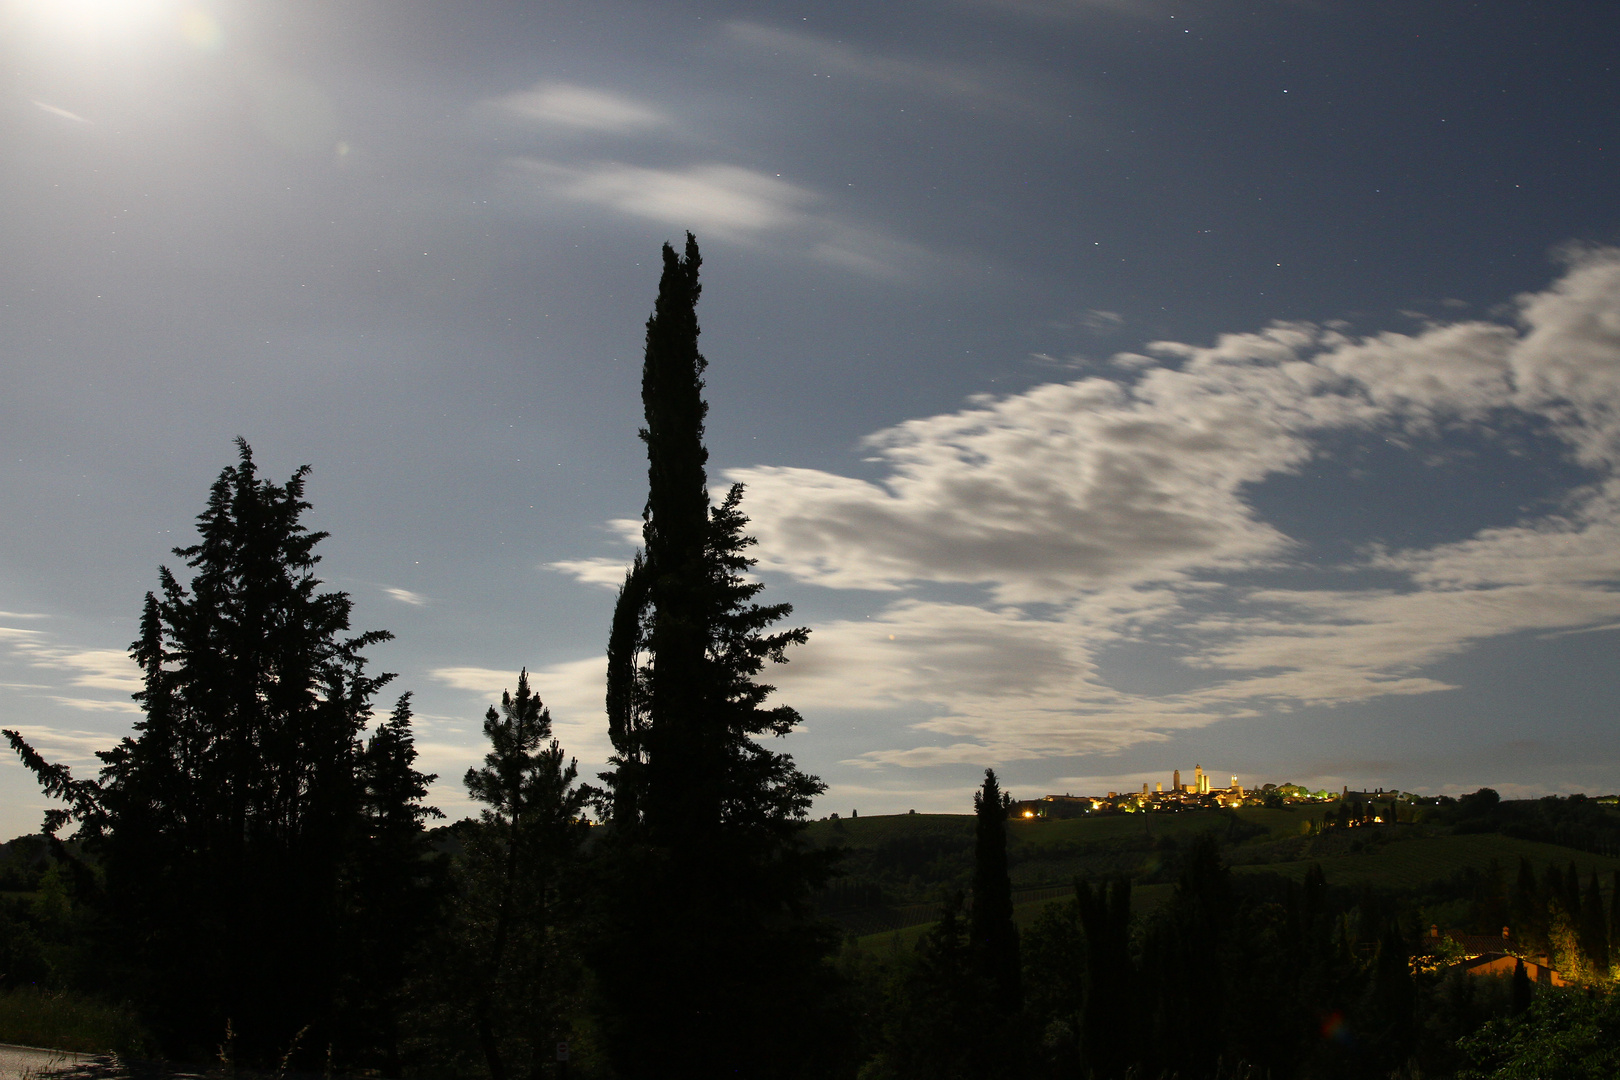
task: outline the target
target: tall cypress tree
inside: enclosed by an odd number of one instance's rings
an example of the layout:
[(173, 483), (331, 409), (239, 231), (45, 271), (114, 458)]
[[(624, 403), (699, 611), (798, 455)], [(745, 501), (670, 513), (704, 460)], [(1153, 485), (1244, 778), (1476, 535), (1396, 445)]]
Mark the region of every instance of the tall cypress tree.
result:
[[(305, 468), (282, 485), (259, 479), (248, 444), (238, 439), (239, 462), (221, 472), (198, 523), (200, 543), (174, 551), (195, 572), (188, 588), (160, 568), (160, 592), (148, 594), (132, 655), (145, 674), (135, 734), (99, 756), (104, 766), (98, 780), (74, 780), (65, 768), (46, 763), (13, 731), (5, 735), (48, 791), (69, 804), (47, 817), (50, 829), (77, 820), (80, 837), (105, 869), (105, 893), (99, 898), (109, 982), (141, 1004), (171, 1049), (184, 1052), (218, 1041), (229, 1021), (244, 1059), (279, 1057), (305, 1028), (304, 1047), (326, 1047), (349, 952), (350, 889), (359, 850), (377, 841), (367, 819), (391, 818), (399, 828), (420, 830), (419, 787), (407, 781), (368, 792), (367, 754), (361, 740), (373, 696), (392, 676), (367, 676), (362, 649), (392, 636), (379, 630), (350, 636), (351, 602), (345, 593), (319, 592), (314, 549), (325, 536), (302, 525)], [(401, 707), (393, 722), (396, 743), (408, 730), (409, 710)], [(409, 767), (414, 751), (396, 746), (394, 766)]]
[(1543, 952), (1547, 949), (1548, 905), (1529, 859), (1521, 856), (1517, 878), (1511, 894), (1512, 923), (1511, 932), (1516, 942), (1532, 952)]
[(1610, 944), (1611, 961), (1620, 960), (1620, 933), (1620, 869), (1613, 872), (1611, 887), (1608, 935)]
[(987, 768), (982, 788), (974, 795), (976, 833), (971, 938), (977, 968), (996, 990), (996, 1011), (1006, 1016), (1020, 1008), (1022, 998), (1018, 938), (1013, 916), (1007, 853), (1007, 821), (1011, 796), (1001, 791), (994, 771)]
[(1137, 1028), (1142, 1022), (1135, 1007), (1135, 972), (1130, 950), (1130, 879), (1122, 876), (1111, 884), (1099, 882), (1094, 890), (1088, 883), (1076, 880), (1076, 901), (1086, 944), (1080, 1039), (1083, 1067), (1098, 1078), (1122, 1074), (1136, 1047)]
[(1588, 883), (1581, 907), (1579, 934), (1582, 948), (1594, 974), (1598, 977), (1606, 977), (1610, 966), (1610, 945), (1608, 937), (1608, 921), (1596, 870), (1590, 872)]
[(828, 939), (807, 918), (808, 893), (825, 875), (826, 859), (805, 850), (800, 835), (811, 799), (824, 787), (760, 739), (788, 734), (800, 721), (794, 709), (764, 704), (774, 688), (757, 679), (767, 662), (784, 662), (787, 647), (806, 640), (805, 629), (766, 632), (792, 608), (755, 603), (761, 584), (751, 580), (740, 485), (712, 508), (707, 491), (703, 378), (706, 362), (698, 349), (699, 248), (689, 233), (683, 255), (665, 244), (659, 292), (647, 329), (642, 385), (649, 480), (644, 546), (621, 591), (609, 639), (608, 713), (615, 754), (605, 800), (612, 825), (604, 888), (606, 925), (594, 951), (601, 1016), (617, 1066), (625, 1075), (790, 1075), (794, 1067), (810, 1068), (814, 1047), (799, 1040), (811, 1019)]

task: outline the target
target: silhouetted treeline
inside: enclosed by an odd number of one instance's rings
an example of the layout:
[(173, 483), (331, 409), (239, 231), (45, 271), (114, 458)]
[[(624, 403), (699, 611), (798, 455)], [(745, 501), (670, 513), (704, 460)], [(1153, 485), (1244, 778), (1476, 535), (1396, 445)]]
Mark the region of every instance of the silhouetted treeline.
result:
[(1434, 818), (1452, 825), (1458, 833), (1498, 833), (1517, 838), (1553, 844), (1620, 858), (1620, 817), (1612, 809), (1580, 794), (1565, 797), (1549, 796), (1538, 799), (1502, 801), (1494, 789), (1485, 788), (1454, 801), (1444, 800)]

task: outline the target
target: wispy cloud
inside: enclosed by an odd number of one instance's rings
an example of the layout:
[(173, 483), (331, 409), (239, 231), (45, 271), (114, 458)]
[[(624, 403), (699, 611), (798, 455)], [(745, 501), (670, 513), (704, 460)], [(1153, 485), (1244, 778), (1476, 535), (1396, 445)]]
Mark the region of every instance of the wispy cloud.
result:
[(90, 120), (69, 110), (35, 99), (30, 99), (32, 104), (46, 113), (80, 124), (91, 124)]
[(662, 111), (623, 95), (573, 84), (557, 82), (541, 82), (527, 89), (492, 99), (485, 104), (514, 119), (551, 126), (624, 135), (660, 129), (669, 126), (671, 120)]
[(425, 596), (406, 589), (395, 587), (383, 587), (383, 592), (394, 600), (413, 606), (424, 606), (428, 604), (428, 600)]
[(59, 761), (71, 765), (94, 764), (96, 752), (111, 748), (119, 739), (107, 733), (36, 725), (19, 724), (13, 726), (31, 745), (49, 760)]
[[(7, 689), (28, 692), (47, 691), (41, 696), (61, 706), (85, 712), (134, 713), (140, 711), (128, 696), (142, 687), (140, 670), (125, 650), (76, 647), (59, 643), (54, 634), (35, 629), (0, 626), (0, 647), (9, 658), (49, 681), (8, 681), (2, 685)], [(34, 614), (4, 613), (0, 617), (15, 619), (44, 618)], [(99, 691), (116, 696), (110, 697), (93, 697), (70, 691)]]
[(141, 715), (143, 711), (138, 704), (132, 701), (122, 701), (54, 695), (50, 695), (48, 699), (59, 705), (85, 712), (106, 712), (122, 714)]
[(705, 237), (800, 252), (819, 261), (870, 277), (894, 277), (924, 263), (922, 251), (911, 244), (849, 223), (832, 210), (822, 193), (762, 171), (712, 161), (681, 168), (646, 167), (613, 161), (570, 164), (532, 157), (519, 157), (509, 161), (511, 183), (520, 194), (539, 198), (542, 205), (559, 201), (592, 205), (659, 223), (678, 232), (689, 229)]
[(549, 193), (575, 201), (592, 203), (669, 225), (706, 233), (737, 237), (779, 231), (804, 224), (806, 208), (819, 200), (813, 192), (762, 172), (725, 164), (706, 164), (678, 170), (641, 167), (611, 162), (582, 166), (563, 165), (535, 159), (520, 159), (516, 164), (532, 182)]
[(594, 557), (584, 559), (559, 561), (546, 564), (546, 568), (569, 575), (584, 583), (616, 589), (623, 585), (628, 567), (627, 560), (608, 557)]
[[(1124, 358), (1118, 381), (1090, 377), (972, 401), (961, 411), (905, 422), (866, 441), (880, 474), (870, 480), (787, 466), (734, 469), (725, 479), (745, 482), (763, 568), (809, 583), (887, 596), (869, 617), (822, 623), (788, 667), (771, 673), (786, 699), (810, 711), (858, 709), (904, 719), (911, 733), (851, 760), (870, 767), (929, 767), (1111, 752), (1232, 717), (1451, 690), (1432, 666), (1493, 637), (1613, 627), (1620, 618), (1620, 478), (1611, 476), (1620, 448), (1620, 251), (1586, 250), (1548, 290), (1518, 298), (1513, 322), (1430, 323), (1413, 333), (1353, 337), (1340, 325), (1282, 324), (1200, 345), (1160, 341)], [(1326, 451), (1328, 437), (1435, 438), (1462, 427), (1484, 436), (1511, 415), (1538, 422), (1605, 479), (1570, 493), (1559, 511), (1429, 547), (1371, 552), (1334, 570), (1325, 588), (1256, 587), (1235, 575), (1293, 567), (1305, 548), (1260, 515), (1250, 495), (1264, 479), (1301, 471)], [(1185, 689), (1172, 693), (1125, 692), (1109, 684), (1098, 663), (1104, 650), (1146, 640), (1167, 651)], [(624, 562), (600, 558), (557, 565), (585, 579), (617, 585)], [(982, 588), (983, 601), (938, 598), (937, 586)]]
[(806, 73), (835, 78), (846, 78), (903, 87), (971, 105), (1023, 110), (1028, 104), (1022, 97), (997, 86), (982, 74), (957, 66), (888, 55), (860, 49), (804, 31), (784, 29), (746, 20), (733, 20), (723, 25), (729, 40), (755, 51), (768, 51), (776, 58), (789, 57), (814, 70)]
[(1170, 6), (1165, 0), (958, 0), (966, 6), (1050, 19), (1067, 20), (1105, 14), (1150, 17), (1165, 13)]
[(111, 691), (134, 692), (142, 687), (140, 670), (126, 651), (117, 649), (77, 648), (50, 643), (43, 635), (30, 633), (25, 636), (19, 635), (13, 640), (12, 652), (35, 669), (60, 671), (68, 674), (67, 685), (81, 688)]

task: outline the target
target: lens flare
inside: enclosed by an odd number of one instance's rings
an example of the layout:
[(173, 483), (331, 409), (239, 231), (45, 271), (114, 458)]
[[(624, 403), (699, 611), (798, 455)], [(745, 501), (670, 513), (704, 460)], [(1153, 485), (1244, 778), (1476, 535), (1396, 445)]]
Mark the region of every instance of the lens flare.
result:
[(1324, 1040), (1337, 1043), (1341, 1045), (1348, 1045), (1352, 1040), (1350, 1028), (1341, 1012), (1335, 1011), (1325, 1018), (1321, 1027), (1321, 1033)]

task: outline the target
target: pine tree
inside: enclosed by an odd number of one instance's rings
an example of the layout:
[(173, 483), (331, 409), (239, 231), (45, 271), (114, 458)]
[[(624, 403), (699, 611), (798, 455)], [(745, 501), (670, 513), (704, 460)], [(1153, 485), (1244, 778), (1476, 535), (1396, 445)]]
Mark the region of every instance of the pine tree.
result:
[(519, 675), (516, 693), (503, 693), (499, 709), (489, 708), (483, 727), (491, 746), (482, 769), (469, 769), (464, 778), (469, 795), (484, 805), (477, 831), (467, 845), (458, 916), (458, 952), (469, 961), (465, 974), (473, 976), (465, 1001), (490, 1080), (537, 1075), (538, 1063), (565, 1034), (568, 1005), (578, 986), (578, 970), (566, 927), (575, 921), (577, 892), (570, 878), (584, 834), (581, 813), (588, 793), (575, 786), (577, 762), (565, 759), (560, 742), (551, 735), (551, 715), (530, 687), (526, 670)]
[(609, 644), (608, 710), (615, 754), (604, 803), (614, 828), (605, 873), (609, 923), (595, 951), (603, 1028), (608, 1032), (618, 1065), (625, 1074), (716, 1075), (731, 1069), (774, 1071), (810, 1020), (828, 938), (807, 919), (808, 892), (825, 876), (827, 860), (803, 849), (800, 836), (808, 806), (823, 785), (761, 739), (788, 734), (801, 719), (791, 707), (765, 705), (774, 688), (758, 680), (766, 662), (784, 662), (787, 647), (806, 640), (805, 629), (766, 632), (792, 608), (754, 602), (763, 585), (751, 580), (740, 485), (712, 508), (707, 491), (702, 356), (697, 347), (698, 248), (689, 233), (683, 257), (666, 244), (658, 298), (647, 328), (643, 383), (649, 474), (643, 553), (631, 568), (615, 611)]
[(344, 979), (340, 987), (336, 1042), (345, 1060), (372, 1064), (386, 1076), (401, 1076), (404, 1033), (401, 1017), (411, 1005), (407, 986), (427, 959), (424, 931), (439, 922), (446, 889), (443, 861), (433, 857), (424, 826), (426, 820), (444, 817), (441, 811), (422, 803), (437, 775), (418, 772), (409, 693), (400, 696), (389, 719), (376, 728), (364, 746), (359, 769), (361, 794), (360, 845), (347, 872), (349, 903), (346, 920)]
[(1012, 798), (1001, 791), (993, 770), (987, 769), (981, 790), (975, 793), (976, 835), (971, 938), (977, 967), (996, 991), (995, 1011), (1004, 1016), (1017, 1011), (1022, 1001), (1018, 936), (1013, 920), (1010, 878), (1008, 870), (1006, 822)]
[[(350, 601), (345, 593), (319, 593), (314, 547), (327, 535), (303, 527), (305, 467), (281, 485), (259, 479), (249, 446), (238, 439), (239, 462), (221, 473), (198, 520), (200, 543), (174, 551), (195, 572), (188, 589), (162, 567), (159, 592), (148, 594), (132, 655), (145, 675), (135, 733), (99, 756), (105, 766), (95, 781), (74, 780), (66, 769), (46, 763), (13, 731), (6, 736), (48, 791), (69, 804), (46, 821), (54, 829), (76, 820), (80, 837), (105, 869), (106, 891), (99, 901), (107, 934), (108, 980), (147, 1008), (149, 1019), (173, 1049), (189, 1050), (219, 1038), (229, 1020), (244, 1059), (278, 1057), (306, 1027), (305, 1046), (326, 1046), (346, 956), (349, 875), (367, 839), (366, 755), (361, 740), (373, 695), (393, 677), (366, 675), (363, 649), (392, 636), (380, 630), (349, 636)], [(411, 819), (420, 795), (401, 788), (396, 806), (375, 812)], [(408, 711), (396, 714), (396, 735), (408, 721)]]

